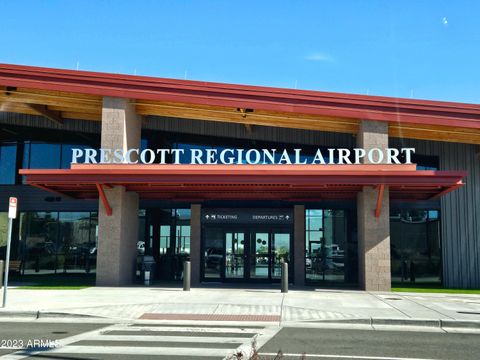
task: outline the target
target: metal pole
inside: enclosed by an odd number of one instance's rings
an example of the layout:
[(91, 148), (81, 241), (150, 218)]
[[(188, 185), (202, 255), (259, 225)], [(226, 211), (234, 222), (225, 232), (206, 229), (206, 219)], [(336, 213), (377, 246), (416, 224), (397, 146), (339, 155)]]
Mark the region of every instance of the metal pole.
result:
[(183, 283), (183, 291), (190, 291), (191, 279), (191, 265), (190, 261), (185, 261), (184, 264)]
[(9, 217), (9, 224), (7, 242), (6, 255), (5, 266), (4, 285), (3, 298), (3, 302), (2, 307), (6, 307), (7, 297), (7, 293), (8, 277), (9, 271), (10, 251), (11, 237), (12, 231), (12, 227), (13, 219)]
[(4, 268), (4, 261), (2, 260), (0, 260), (0, 286), (3, 286), (3, 282)]
[(144, 285), (149, 286), (150, 284), (150, 270), (145, 270), (144, 273)]
[(287, 262), (283, 262), (282, 265), (281, 288), (281, 292), (284, 293), (288, 293), (288, 264)]

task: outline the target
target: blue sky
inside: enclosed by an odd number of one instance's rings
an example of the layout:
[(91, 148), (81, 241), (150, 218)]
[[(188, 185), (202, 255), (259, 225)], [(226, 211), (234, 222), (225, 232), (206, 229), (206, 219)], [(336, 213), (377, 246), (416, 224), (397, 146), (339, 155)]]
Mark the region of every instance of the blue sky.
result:
[(246, 84), (389, 96), (480, 103), (480, 1), (417, 0), (389, 1), (248, 1), (244, 0), (202, 1), (80, 1), (19, 1), (3, 1), (0, 5), (0, 62), (97, 71)]

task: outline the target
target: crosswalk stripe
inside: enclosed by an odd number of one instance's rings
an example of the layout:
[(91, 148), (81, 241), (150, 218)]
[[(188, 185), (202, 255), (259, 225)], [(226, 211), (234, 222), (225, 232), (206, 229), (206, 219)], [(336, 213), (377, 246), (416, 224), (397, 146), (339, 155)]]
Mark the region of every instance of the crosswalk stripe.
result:
[(227, 357), (240, 350), (245, 352), (250, 351), (253, 338), (257, 336), (262, 344), (262, 335), (268, 338), (279, 330), (269, 328), (255, 327), (240, 327), (204, 326), (192, 324), (192, 326), (175, 326), (175, 324), (167, 324), (160, 326), (138, 326), (134, 323), (124, 324), (112, 325), (93, 331), (66, 338), (59, 341), (60, 346), (43, 351), (38, 349), (22, 350), (5, 356), (10, 359), (22, 359), (28, 356), (43, 354), (99, 354), (160, 356), (185, 356), (190, 358), (201, 357)]
[(109, 346), (79, 346), (72, 345), (64, 347), (50, 350), (47, 353), (68, 354), (104, 354), (127, 355), (142, 355), (157, 356), (161, 355), (166, 356), (175, 356), (175, 355), (192, 357), (199, 356), (226, 356), (232, 353), (232, 349), (200, 348), (156, 347), (144, 347), (116, 346), (115, 347)]

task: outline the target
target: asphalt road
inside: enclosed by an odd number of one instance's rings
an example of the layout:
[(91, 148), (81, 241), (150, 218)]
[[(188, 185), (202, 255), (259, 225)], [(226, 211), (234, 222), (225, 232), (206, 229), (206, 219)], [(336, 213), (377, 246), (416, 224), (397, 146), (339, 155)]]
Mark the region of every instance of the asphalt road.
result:
[[(289, 328), (283, 328), (280, 332), (263, 346), (260, 350), (260, 354), (277, 353), (279, 349), (285, 354), (291, 354), (296, 356), (284, 356), (281, 360), (299, 359), (302, 352), (306, 354), (306, 359), (315, 358), (324, 360), (353, 359), (367, 360), (371, 357), (376, 360), (383, 360), (395, 358), (402, 359), (427, 359), (476, 360), (480, 359), (480, 334), (437, 333), (427, 332), (354, 330)], [(267, 356), (268, 360), (274, 356)]]
[(68, 323), (49, 323), (29, 321), (30, 322), (6, 322), (0, 321), (0, 355), (5, 355), (17, 351), (14, 349), (6, 349), (15, 346), (32, 347), (35, 345), (34, 341), (43, 340), (44, 344), (46, 340), (54, 341), (104, 327), (107, 325), (103, 324)]
[[(182, 325), (158, 324), (98, 324), (43, 322), (38, 321), (22, 322), (0, 322), (0, 340), (4, 347), (13, 341), (26, 345), (31, 341), (40, 339), (54, 341), (60, 339), (65, 342), (56, 352), (46, 348), (36, 351), (30, 347), (29, 351), (22, 351), (21, 355), (25, 358), (65, 360), (127, 360), (165, 359), (176, 360), (219, 360), (242, 344), (250, 343), (255, 334), (265, 332), (262, 326), (246, 326), (198, 325), (194, 322)], [(343, 359), (380, 360), (443, 359), (464, 360), (480, 360), (480, 334), (468, 334), (429, 332), (354, 330), (297, 328), (283, 328), (260, 349), (261, 359), (272, 359), (280, 349), (285, 355), (282, 360), (300, 359), (305, 352), (305, 359), (313, 359), (336, 360)], [(4, 348), (0, 350), (0, 360), (3, 356), (19, 350)]]

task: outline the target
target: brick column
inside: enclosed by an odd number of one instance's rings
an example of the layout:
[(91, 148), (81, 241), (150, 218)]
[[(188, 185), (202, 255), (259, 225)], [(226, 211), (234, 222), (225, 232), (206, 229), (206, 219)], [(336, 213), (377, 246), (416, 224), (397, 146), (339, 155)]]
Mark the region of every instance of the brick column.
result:
[(191, 273), (191, 286), (198, 286), (200, 283), (201, 252), (201, 205), (197, 204), (191, 204), (191, 217), (190, 224), (191, 228), (190, 249)]
[(294, 205), (294, 230), (293, 253), (294, 253), (293, 262), (290, 266), (294, 265), (294, 285), (299, 286), (305, 285), (305, 205)]
[[(391, 285), (390, 242), (389, 197), (389, 189), (385, 188), (382, 201), (381, 213), (379, 219), (374, 216), (377, 201), (378, 189), (366, 185), (357, 197), (358, 244), (359, 268), (359, 283), (362, 288), (368, 291), (390, 291)], [(366, 150), (377, 147), (383, 149), (388, 147), (388, 123), (375, 121), (365, 121), (364, 119), (361, 123), (357, 139), (357, 146)], [(365, 163), (369, 162), (365, 158)]]
[[(135, 275), (136, 252), (136, 244), (138, 240), (138, 217), (139, 201), (137, 193), (126, 192), (124, 186), (116, 186), (111, 189), (105, 189), (106, 196), (112, 208), (112, 215), (108, 217), (101, 201), (99, 201), (99, 225), (98, 234), (96, 282), (98, 286), (117, 286), (131, 284)], [(102, 120), (101, 147), (107, 149), (120, 149), (139, 148), (141, 136), (141, 119), (135, 112), (134, 108), (127, 99), (106, 97), (103, 99)]]

